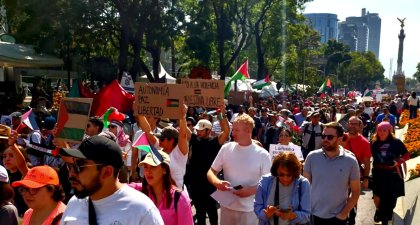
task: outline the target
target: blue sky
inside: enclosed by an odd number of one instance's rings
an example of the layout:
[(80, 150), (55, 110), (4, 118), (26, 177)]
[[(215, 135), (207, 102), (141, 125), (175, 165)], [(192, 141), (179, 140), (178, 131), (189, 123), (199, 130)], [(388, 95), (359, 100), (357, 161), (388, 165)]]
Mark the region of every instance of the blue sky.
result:
[(397, 69), (398, 47), (398, 36), (400, 29), (400, 24), (396, 17), (401, 18), (406, 17), (404, 31), (405, 29), (406, 36), (404, 43), (403, 68), (407, 77), (411, 77), (416, 71), (416, 67), (420, 60), (420, 0), (356, 0), (315, 0), (306, 4), (304, 13), (330, 13), (337, 14), (339, 21), (345, 21), (345, 18), (351, 16), (361, 16), (361, 12), (362, 8), (366, 8), (366, 10), (372, 13), (378, 13), (382, 20), (381, 33), (380, 54), (379, 58), (385, 70), (384, 74), (387, 78), (389, 75), (390, 63), (390, 59), (393, 58), (392, 69), (392, 73)]

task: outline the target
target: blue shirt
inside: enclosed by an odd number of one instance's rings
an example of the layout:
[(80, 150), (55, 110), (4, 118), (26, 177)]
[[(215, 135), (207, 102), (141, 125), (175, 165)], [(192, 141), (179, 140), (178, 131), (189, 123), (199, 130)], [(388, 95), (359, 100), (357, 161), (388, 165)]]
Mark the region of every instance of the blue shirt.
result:
[(393, 126), (395, 126), (396, 120), (395, 116), (389, 113), (390, 114), (384, 115), (384, 113), (382, 113), (378, 115), (376, 119), (377, 124), (378, 123), (382, 122), (385, 117), (388, 117), (389, 119), (390, 124)]
[[(293, 212), (297, 215), (296, 219), (292, 220), (290, 224), (302, 224), (306, 223), (310, 221), (310, 210), (311, 206), (310, 199), (310, 184), (308, 180), (302, 176), (298, 177), (300, 178), (294, 180), (293, 184), (293, 188), (291, 200), (291, 205), (293, 209)], [(268, 197), (270, 193), (273, 182), (277, 182), (276, 177), (269, 174), (263, 176), (259, 182), (257, 190), (254, 201), (254, 211), (257, 216), (259, 220), (259, 225), (270, 225), (269, 218), (265, 215), (264, 210), (267, 206)]]

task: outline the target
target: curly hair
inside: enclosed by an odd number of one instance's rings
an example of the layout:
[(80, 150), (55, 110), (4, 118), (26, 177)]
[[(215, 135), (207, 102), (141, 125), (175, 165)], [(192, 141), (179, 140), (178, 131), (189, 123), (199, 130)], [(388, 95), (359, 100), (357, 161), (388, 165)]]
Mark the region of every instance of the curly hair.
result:
[(302, 165), (298, 159), (293, 152), (281, 151), (274, 159), (271, 167), (270, 172), (272, 176), (278, 176), (277, 171), (279, 167), (283, 167), (287, 169), (292, 175), (294, 179), (296, 179), (300, 176), (302, 168)]

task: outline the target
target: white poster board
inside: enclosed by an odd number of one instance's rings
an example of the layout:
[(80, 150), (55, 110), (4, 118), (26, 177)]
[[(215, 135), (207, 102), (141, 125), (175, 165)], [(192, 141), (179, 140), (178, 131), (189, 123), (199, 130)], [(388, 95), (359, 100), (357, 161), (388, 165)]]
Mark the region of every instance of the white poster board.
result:
[(276, 155), (277, 156), (281, 151), (289, 151), (294, 153), (300, 162), (304, 160), (303, 155), (301, 151), (301, 147), (293, 144), (286, 145), (276, 144), (270, 144), (269, 151), (270, 157), (272, 161)]

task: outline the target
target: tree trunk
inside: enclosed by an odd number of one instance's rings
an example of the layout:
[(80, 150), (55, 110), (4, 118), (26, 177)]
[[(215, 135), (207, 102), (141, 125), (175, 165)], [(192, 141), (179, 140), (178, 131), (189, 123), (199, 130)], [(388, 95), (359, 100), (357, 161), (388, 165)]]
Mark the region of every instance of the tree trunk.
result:
[(264, 57), (265, 53), (263, 48), (262, 43), (259, 26), (257, 23), (254, 28), (255, 28), (254, 32), (256, 44), (257, 56), (258, 67), (257, 76), (257, 80), (260, 80), (265, 78), (266, 69), (265, 66)]

